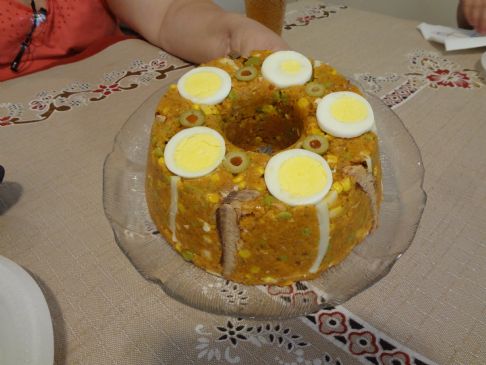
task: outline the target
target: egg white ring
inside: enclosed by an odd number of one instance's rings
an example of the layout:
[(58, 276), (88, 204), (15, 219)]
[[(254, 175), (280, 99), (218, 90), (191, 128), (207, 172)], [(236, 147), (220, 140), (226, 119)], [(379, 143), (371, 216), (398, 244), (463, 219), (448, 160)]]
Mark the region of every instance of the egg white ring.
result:
[[(297, 85), (302, 85), (311, 79), (313, 70), (312, 64), (308, 58), (298, 52), (286, 50), (288, 51), (279, 51), (272, 54), (265, 59), (262, 65), (261, 70), (263, 77), (278, 87), (281, 88)], [(288, 60), (295, 60), (299, 62), (302, 68), (301, 71), (293, 75), (282, 72), (281, 67), (281, 63)]]
[[(232, 86), (231, 78), (229, 74), (222, 69), (216, 67), (202, 66), (193, 69), (184, 74), (178, 81), (177, 88), (181, 96), (190, 101), (196, 104), (207, 105), (215, 105), (223, 101), (227, 97), (231, 90)], [(197, 97), (190, 94), (184, 89), (184, 85), (187, 79), (193, 75), (202, 72), (207, 72), (212, 73), (218, 76), (221, 80), (221, 86), (219, 90), (217, 90), (215, 94), (209, 97)]]
[[(346, 91), (329, 93), (320, 100), (317, 106), (316, 115), (319, 126), (323, 131), (332, 135), (332, 136), (344, 138), (351, 138), (359, 136), (375, 128), (374, 114), (370, 103), (363, 97), (357, 93)], [(330, 111), (330, 107), (341, 97), (350, 97), (358, 100), (364, 104), (369, 115), (361, 121), (348, 123), (336, 120)]]
[[(168, 142), (164, 150), (164, 160), (167, 167), (170, 171), (176, 175), (187, 178), (195, 178), (207, 175), (217, 168), (221, 163), (224, 158), (226, 151), (225, 141), (221, 134), (213, 129), (206, 127), (199, 126), (182, 130), (174, 135)], [(178, 167), (174, 159), (174, 153), (179, 143), (185, 138), (199, 134), (209, 134), (217, 139), (221, 147), (217, 158), (213, 164), (202, 170), (196, 171), (187, 171)]]
[[(326, 160), (322, 156), (310, 151), (302, 149), (291, 149), (279, 153), (273, 156), (268, 162), (265, 169), (264, 177), (267, 188), (274, 197), (291, 206), (306, 205), (316, 204), (321, 201), (331, 188), (333, 181), (332, 172)], [(325, 172), (327, 180), (322, 190), (315, 194), (307, 197), (294, 197), (290, 194), (282, 189), (279, 180), (279, 170), (283, 162), (290, 158), (300, 157), (302, 156), (309, 157), (318, 162), (323, 168)]]

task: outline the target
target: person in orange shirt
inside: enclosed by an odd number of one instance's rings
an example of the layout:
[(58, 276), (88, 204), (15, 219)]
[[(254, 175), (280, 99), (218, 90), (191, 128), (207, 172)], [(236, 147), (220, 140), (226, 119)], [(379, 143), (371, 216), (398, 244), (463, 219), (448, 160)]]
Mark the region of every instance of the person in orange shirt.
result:
[(75, 61), (93, 54), (107, 46), (126, 37), (120, 30), (119, 24), (123, 23), (146, 40), (174, 55), (194, 63), (201, 63), (211, 59), (234, 53), (244, 55), (255, 49), (284, 49), (288, 47), (282, 38), (259, 23), (241, 15), (224, 11), (211, 1), (207, 0), (21, 0), (0, 0), (0, 81), (5, 80), (61, 64)]
[(463, 28), (474, 29), (478, 33), (482, 34), (486, 34), (486, 0), (460, 0), (458, 5), (457, 16), (457, 20), (459, 27)]

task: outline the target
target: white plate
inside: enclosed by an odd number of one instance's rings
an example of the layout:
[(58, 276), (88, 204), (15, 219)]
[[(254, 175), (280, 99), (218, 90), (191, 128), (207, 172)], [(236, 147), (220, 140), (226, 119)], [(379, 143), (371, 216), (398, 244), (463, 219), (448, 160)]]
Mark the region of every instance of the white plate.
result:
[(484, 70), (486, 71), (486, 52), (484, 52), (481, 57), (481, 64)]
[(25, 270), (12, 261), (0, 255), (0, 365), (52, 365), (54, 360), (54, 344), (52, 324), (48, 307), (42, 292), (37, 284)]

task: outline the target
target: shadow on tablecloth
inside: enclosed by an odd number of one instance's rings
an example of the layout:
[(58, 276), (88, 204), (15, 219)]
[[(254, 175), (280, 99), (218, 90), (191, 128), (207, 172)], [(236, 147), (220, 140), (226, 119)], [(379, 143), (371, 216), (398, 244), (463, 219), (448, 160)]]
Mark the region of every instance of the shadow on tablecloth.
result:
[(36, 275), (26, 269), (40, 287), (45, 297), (49, 310), (52, 322), (54, 337), (54, 365), (67, 365), (66, 360), (66, 330), (64, 321), (62, 317), (61, 309), (55, 296), (49, 287)]
[(5, 213), (14, 205), (18, 202), (22, 194), (23, 190), (22, 186), (19, 183), (6, 181), (0, 185), (0, 215)]

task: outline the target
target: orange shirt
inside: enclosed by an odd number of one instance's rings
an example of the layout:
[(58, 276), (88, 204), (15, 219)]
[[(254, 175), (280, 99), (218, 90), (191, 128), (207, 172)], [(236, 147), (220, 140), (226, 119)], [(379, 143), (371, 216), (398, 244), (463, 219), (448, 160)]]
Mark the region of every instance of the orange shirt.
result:
[(21, 44), (31, 30), (33, 18), (32, 9), (16, 0), (0, 0), (0, 81), (23, 75), (60, 64), (72, 62), (89, 56), (114, 43), (119, 40), (126, 38), (120, 30), (115, 19), (104, 0), (47, 0), (47, 15), (44, 21), (38, 25), (33, 34), (32, 42), (26, 51), (20, 63), (18, 72), (10, 71), (10, 65), (20, 49)]

